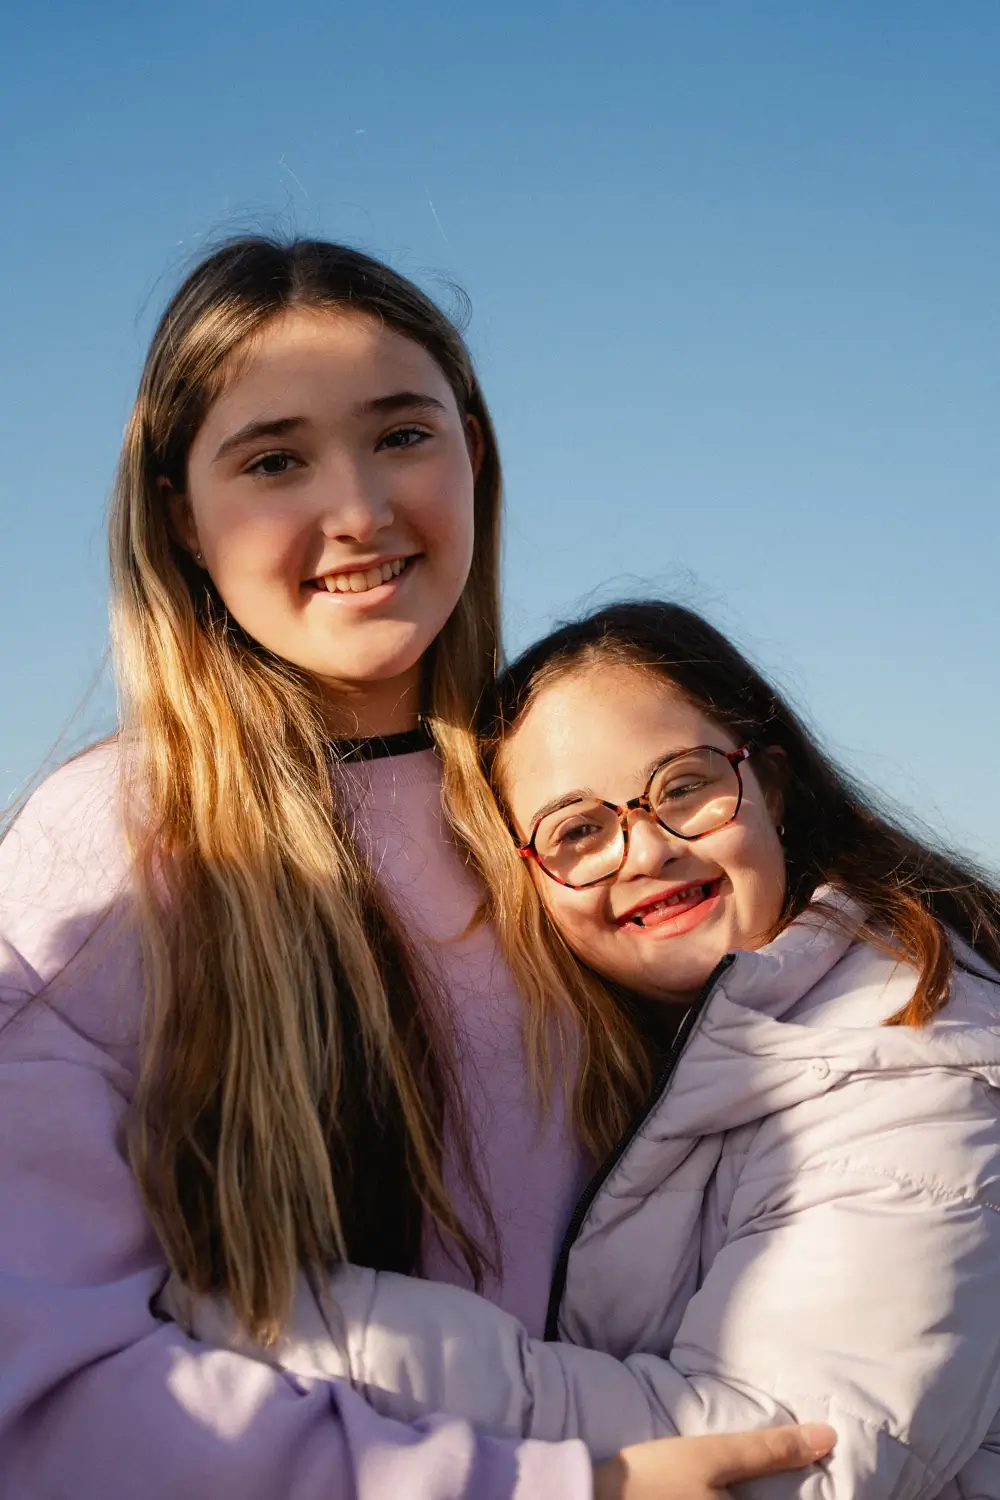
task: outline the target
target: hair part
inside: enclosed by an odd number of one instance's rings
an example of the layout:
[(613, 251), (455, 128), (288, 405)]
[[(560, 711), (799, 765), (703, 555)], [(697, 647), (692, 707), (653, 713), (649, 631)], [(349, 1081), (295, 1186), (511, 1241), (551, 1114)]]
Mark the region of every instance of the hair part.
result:
[[(480, 738), (485, 767), (499, 799), (503, 800), (503, 749), (538, 697), (561, 677), (603, 665), (637, 669), (669, 684), (740, 743), (781, 755), (768, 758), (781, 766), (783, 841), (788, 879), (785, 905), (771, 938), (803, 912), (820, 886), (829, 885), (851, 896), (867, 915), (860, 936), (917, 971), (913, 997), (885, 1024), (923, 1026), (947, 1002), (955, 956), (947, 935), (950, 930), (993, 969), (1000, 969), (1000, 892), (974, 864), (922, 842), (879, 808), (873, 795), (834, 764), (789, 705), (724, 635), (695, 612), (670, 602), (619, 602), (559, 628), (528, 649), (503, 675)], [(523, 900), (542, 907), (529, 874), (522, 869)], [(553, 934), (559, 952), (566, 946)]]

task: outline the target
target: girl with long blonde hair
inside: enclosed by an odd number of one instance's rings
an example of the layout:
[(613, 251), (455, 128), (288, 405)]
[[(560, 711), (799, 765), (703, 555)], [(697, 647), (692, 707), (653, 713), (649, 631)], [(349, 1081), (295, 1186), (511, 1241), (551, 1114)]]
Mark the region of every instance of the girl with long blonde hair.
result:
[(195, 1293), (224, 1298), (248, 1337), (272, 1344), (286, 1326), (299, 1276), (316, 1282), (345, 1260), (475, 1287), (540, 1334), (557, 1249), (581, 1178), (616, 1138), (649, 1081), (643, 1038), (607, 994), (527, 928), (502, 950), (482, 912), (504, 828), (479, 767), (471, 720), (498, 662), (499, 458), (486, 404), (458, 330), (417, 288), (376, 261), (333, 244), (245, 239), (222, 247), (195, 269), (170, 302), (155, 333), (124, 442), (111, 513), (112, 627), (121, 706), (119, 733), (55, 773), (27, 803), (0, 847), (0, 1107), (5, 1123), (0, 1165), (0, 1496), (119, 1500), (312, 1500), (321, 1496), (516, 1497), (701, 1497), (725, 1481), (803, 1463), (831, 1446), (827, 1429), (641, 1447), (594, 1468), (582, 1443), (492, 1440), (447, 1417), (412, 1428), (381, 1418), (344, 1383), (293, 1380), (239, 1354), (200, 1348), (150, 1307), (170, 1271)]

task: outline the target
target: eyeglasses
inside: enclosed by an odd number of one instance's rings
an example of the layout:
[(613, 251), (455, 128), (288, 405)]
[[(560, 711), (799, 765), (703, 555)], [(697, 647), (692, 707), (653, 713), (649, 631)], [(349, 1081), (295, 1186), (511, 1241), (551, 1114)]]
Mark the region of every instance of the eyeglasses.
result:
[(731, 823), (739, 813), (744, 793), (740, 767), (753, 751), (749, 745), (729, 753), (711, 746), (699, 746), (673, 754), (655, 768), (642, 794), (619, 806), (596, 798), (578, 798), (538, 818), (527, 843), (517, 845), (522, 858), (534, 860), (549, 878), (572, 889), (583, 889), (610, 878), (620, 870), (628, 854), (630, 813), (642, 810), (673, 836), (691, 843)]

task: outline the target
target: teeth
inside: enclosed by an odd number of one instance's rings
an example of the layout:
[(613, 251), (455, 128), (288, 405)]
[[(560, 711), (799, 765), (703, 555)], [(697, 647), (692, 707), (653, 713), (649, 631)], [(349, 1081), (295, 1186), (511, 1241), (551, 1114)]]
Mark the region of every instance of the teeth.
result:
[(407, 563), (406, 558), (398, 558), (393, 561), (374, 566), (364, 571), (358, 570), (346, 573), (326, 574), (318, 580), (318, 586), (326, 588), (330, 592), (362, 592), (390, 581), (401, 574)]
[(638, 925), (643, 925), (645, 918), (652, 914), (672, 907), (688, 899), (694, 894), (699, 893), (704, 897), (706, 893), (706, 884), (692, 886), (673, 894), (650, 906), (645, 908), (632, 919)]

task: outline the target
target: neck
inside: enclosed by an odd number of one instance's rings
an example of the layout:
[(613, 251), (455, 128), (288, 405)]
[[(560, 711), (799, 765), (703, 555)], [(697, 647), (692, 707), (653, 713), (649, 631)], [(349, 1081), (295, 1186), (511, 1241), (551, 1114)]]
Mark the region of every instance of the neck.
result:
[(405, 733), (416, 728), (419, 720), (420, 676), (419, 662), (410, 672), (399, 678), (360, 684), (327, 683), (327, 723), (331, 735), (337, 738), (356, 739)]

